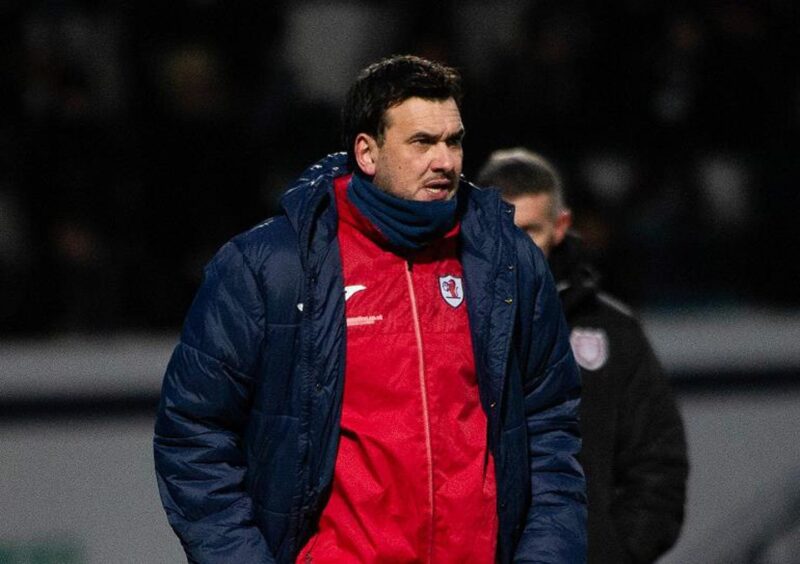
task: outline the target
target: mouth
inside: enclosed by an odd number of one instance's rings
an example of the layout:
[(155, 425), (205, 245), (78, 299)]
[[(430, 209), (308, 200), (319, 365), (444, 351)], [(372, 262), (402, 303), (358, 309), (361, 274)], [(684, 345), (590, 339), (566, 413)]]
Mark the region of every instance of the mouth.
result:
[(454, 184), (450, 179), (444, 178), (429, 181), (424, 184), (424, 190), (428, 197), (433, 200), (446, 199), (454, 192)]

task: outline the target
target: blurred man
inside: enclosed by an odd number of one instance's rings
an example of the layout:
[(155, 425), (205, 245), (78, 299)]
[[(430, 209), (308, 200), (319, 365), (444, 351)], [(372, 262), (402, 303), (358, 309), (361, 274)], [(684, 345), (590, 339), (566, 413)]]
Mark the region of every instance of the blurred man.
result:
[(478, 175), (480, 185), (499, 187), (505, 200), (515, 205), (515, 223), (531, 237), (548, 258), (571, 330), (571, 345), (582, 374), (581, 428), (583, 436), (581, 459), (586, 472), (589, 504), (588, 535), (588, 563), (593, 564), (651, 563), (670, 548), (678, 536), (682, 524), (688, 468), (683, 425), (668, 383), (638, 322), (627, 308), (598, 290), (597, 278), (583, 256), (580, 240), (569, 232), (573, 216), (565, 204), (561, 177), (553, 166), (542, 157), (524, 149), (519, 148), (494, 152)]
[(282, 198), (284, 213), (227, 243), (210, 263), (166, 373), (156, 426), (155, 458), (160, 491), (166, 512), (192, 563), (333, 562), (501, 562), (576, 563), (585, 561), (585, 482), (577, 459), (579, 378), (557, 294), (542, 254), (513, 224), (511, 209), (495, 191), (482, 191), (461, 180), (463, 126), (460, 114), (460, 78), (454, 70), (417, 57), (388, 58), (364, 69), (350, 90), (342, 113), (347, 154), (332, 155), (307, 169)]

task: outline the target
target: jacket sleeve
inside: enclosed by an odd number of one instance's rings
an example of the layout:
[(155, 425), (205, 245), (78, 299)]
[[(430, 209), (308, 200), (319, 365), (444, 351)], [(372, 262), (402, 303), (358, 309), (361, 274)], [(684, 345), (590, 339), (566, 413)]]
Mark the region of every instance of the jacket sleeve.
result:
[(637, 325), (638, 356), (635, 369), (622, 394), (619, 410), (617, 453), (615, 464), (616, 486), (611, 510), (615, 528), (632, 562), (639, 563), (652, 562), (669, 549), (677, 538), (683, 521), (688, 465), (683, 424), (668, 382), (641, 329)]
[(578, 564), (586, 561), (586, 489), (584, 475), (577, 458), (581, 443), (578, 422), (580, 374), (570, 348), (568, 331), (554, 283), (541, 253), (534, 249), (534, 261), (538, 275), (538, 286), (535, 293), (531, 351), (524, 383), (525, 405), (531, 480), (531, 505), (525, 526), (516, 550), (514, 561), (530, 563), (563, 563)]
[(264, 537), (255, 523), (253, 502), (244, 489), (246, 463), (242, 445), (242, 435), (248, 415), (254, 383), (253, 375), (258, 362), (264, 333), (264, 305), (257, 281), (236, 244), (232, 242), (225, 245), (206, 268), (204, 281), (187, 315), (181, 337), (166, 370), (155, 428), (154, 453), (158, 487), (169, 522), (180, 539), (190, 563), (215, 564), (238, 562), (265, 564), (274, 562)]

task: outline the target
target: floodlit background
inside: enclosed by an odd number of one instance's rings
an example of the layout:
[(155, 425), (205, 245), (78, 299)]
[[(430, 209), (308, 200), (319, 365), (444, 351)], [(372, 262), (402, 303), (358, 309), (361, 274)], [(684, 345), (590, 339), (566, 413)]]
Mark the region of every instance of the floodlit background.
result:
[(278, 199), (286, 184), (306, 166), (339, 147), (338, 114), (345, 90), (361, 67), (385, 55), (408, 51), (458, 66), (465, 79), (465, 172), (469, 178), (494, 148), (524, 145), (554, 159), (566, 177), (578, 226), (604, 277), (605, 288), (638, 309), (676, 388), (687, 427), (692, 465), (686, 526), (678, 546), (662, 562), (797, 562), (800, 551), (800, 452), (793, 437), (800, 421), (800, 106), (800, 20), (793, 0), (608, 1), (295, 2), (10, 0), (0, 4), (0, 508), (0, 564), (59, 563), (75, 564), (179, 562), (183, 556), (158, 503), (149, 442), (161, 375), (205, 262), (226, 239), (278, 211)]

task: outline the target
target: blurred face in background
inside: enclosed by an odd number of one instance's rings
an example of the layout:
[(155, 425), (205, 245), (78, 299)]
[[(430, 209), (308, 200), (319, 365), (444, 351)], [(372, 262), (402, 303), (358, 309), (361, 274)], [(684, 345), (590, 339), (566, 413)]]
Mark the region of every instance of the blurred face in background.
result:
[(548, 256), (554, 247), (562, 242), (572, 222), (571, 211), (560, 209), (555, 209), (552, 195), (547, 193), (539, 193), (535, 194), (526, 194), (513, 197), (505, 197), (507, 201), (515, 206), (514, 223), (531, 237), (536, 245)]
[(444, 100), (431, 100), (412, 97), (388, 109), (385, 114), (386, 127), (377, 139), (363, 132), (356, 136), (354, 152), (357, 164), (365, 174), (372, 177), (372, 182), (380, 189), (402, 199), (421, 201), (449, 200), (455, 195), (462, 169), (464, 129), (457, 103), (451, 98)]

